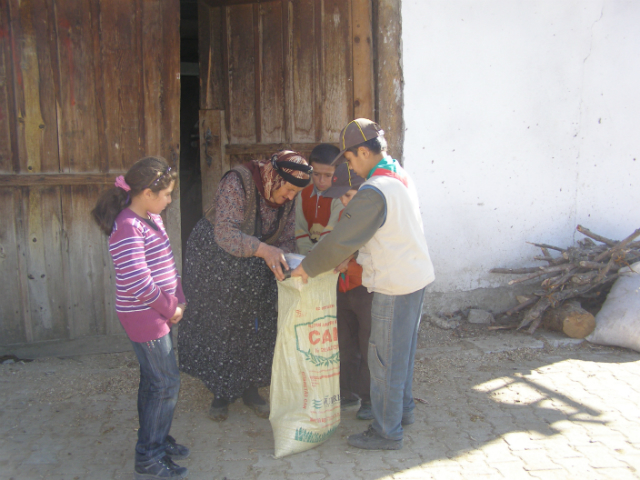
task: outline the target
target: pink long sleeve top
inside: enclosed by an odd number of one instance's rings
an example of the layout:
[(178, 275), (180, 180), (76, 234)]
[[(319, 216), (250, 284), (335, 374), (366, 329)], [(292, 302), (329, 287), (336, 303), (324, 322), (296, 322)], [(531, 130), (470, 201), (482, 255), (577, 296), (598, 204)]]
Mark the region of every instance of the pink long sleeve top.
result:
[(158, 230), (126, 207), (116, 218), (113, 231), (109, 238), (109, 250), (114, 263), (116, 280), (116, 308), (118, 317), (131, 341), (142, 343), (160, 338), (170, 332), (169, 319), (173, 316), (179, 303), (185, 303), (180, 277), (176, 268), (170, 243), (160, 215), (148, 214)]

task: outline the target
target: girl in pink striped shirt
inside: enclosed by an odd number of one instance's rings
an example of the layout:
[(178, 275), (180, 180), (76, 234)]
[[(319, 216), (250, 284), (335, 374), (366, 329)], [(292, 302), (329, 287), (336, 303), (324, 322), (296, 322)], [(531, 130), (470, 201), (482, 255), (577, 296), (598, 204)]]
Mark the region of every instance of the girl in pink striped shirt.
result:
[(109, 237), (109, 250), (114, 263), (116, 283), (116, 308), (119, 319), (131, 341), (140, 365), (140, 381), (138, 395), (139, 430), (136, 448), (134, 473), (136, 480), (151, 479), (179, 479), (187, 477), (187, 469), (174, 463), (172, 459), (187, 458), (190, 449), (177, 443), (169, 434), (180, 386), (180, 378), (171, 337), (171, 325), (179, 323), (186, 307), (185, 300), (170, 244), (160, 214), (170, 203), (177, 175), (162, 157), (147, 157), (136, 162), (126, 174), (117, 178), (114, 186), (101, 195), (92, 214), (99, 226)]

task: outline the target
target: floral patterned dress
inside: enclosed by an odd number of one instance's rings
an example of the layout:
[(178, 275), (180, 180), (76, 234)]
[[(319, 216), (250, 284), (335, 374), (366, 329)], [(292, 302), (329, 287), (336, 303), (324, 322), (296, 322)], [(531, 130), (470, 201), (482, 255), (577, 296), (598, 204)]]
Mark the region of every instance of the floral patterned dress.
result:
[[(236, 399), (249, 385), (264, 386), (269, 384), (277, 328), (277, 287), (274, 275), (262, 258), (253, 256), (260, 243), (258, 238), (242, 233), (239, 228), (244, 218), (245, 196), (241, 181), (237, 175), (229, 174), (221, 181), (217, 197), (215, 225), (205, 218), (201, 219), (194, 228), (187, 243), (183, 280), (183, 285), (188, 307), (179, 325), (178, 348), (181, 371), (200, 379), (217, 398)], [(270, 208), (262, 197), (258, 196), (263, 238), (275, 231), (278, 225), (278, 208)], [(274, 245), (286, 253), (295, 251), (295, 207), (285, 221), (283, 233)]]

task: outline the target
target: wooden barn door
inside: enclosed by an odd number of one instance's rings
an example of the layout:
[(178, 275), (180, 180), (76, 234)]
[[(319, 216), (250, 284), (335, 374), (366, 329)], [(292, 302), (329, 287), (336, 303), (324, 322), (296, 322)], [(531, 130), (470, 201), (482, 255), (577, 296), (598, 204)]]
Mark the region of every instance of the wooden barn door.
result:
[(282, 148), (292, 148), (306, 155), (320, 142), (337, 143), (340, 131), (349, 120), (358, 117), (374, 117), (374, 100), (371, 19), (371, 0), (275, 0), (271, 1), (215, 0), (200, 0), (199, 9), (200, 101), (200, 142), (203, 200), (204, 210), (210, 205), (221, 175), (235, 164), (258, 158), (263, 158)]
[[(0, 2), (0, 273), (3, 283), (0, 293), (0, 347), (112, 334), (124, 334), (115, 314), (113, 270), (106, 240), (89, 215), (102, 189), (112, 186), (114, 179), (145, 154), (163, 154), (176, 168), (179, 157), (179, 0), (4, 0)], [(177, 251), (176, 260), (180, 258), (180, 227), (179, 206), (172, 205), (166, 222)]]

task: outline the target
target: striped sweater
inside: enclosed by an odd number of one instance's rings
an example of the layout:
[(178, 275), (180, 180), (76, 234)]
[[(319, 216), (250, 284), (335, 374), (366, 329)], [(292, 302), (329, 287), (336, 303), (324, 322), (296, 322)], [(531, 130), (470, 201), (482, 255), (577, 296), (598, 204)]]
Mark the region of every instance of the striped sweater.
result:
[(178, 303), (185, 303), (181, 282), (176, 268), (170, 243), (160, 215), (148, 214), (159, 229), (156, 230), (149, 224), (127, 208), (122, 211), (116, 219), (113, 231), (109, 238), (109, 250), (114, 263), (116, 280), (116, 308), (118, 317), (130, 339), (135, 342), (145, 342), (160, 338), (170, 332), (170, 326), (167, 321), (174, 315)]

